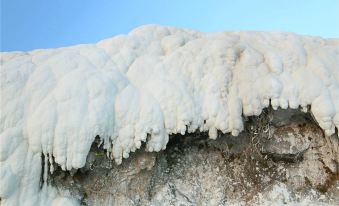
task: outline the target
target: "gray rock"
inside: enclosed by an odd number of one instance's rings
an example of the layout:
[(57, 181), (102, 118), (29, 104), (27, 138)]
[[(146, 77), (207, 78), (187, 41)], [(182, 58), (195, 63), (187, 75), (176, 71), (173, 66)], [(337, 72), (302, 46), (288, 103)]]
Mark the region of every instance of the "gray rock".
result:
[(59, 188), (68, 189), (72, 195), (81, 199), (83, 205), (272, 205), (289, 203), (312, 204), (335, 205), (339, 202), (338, 141), (338, 136), (325, 137), (323, 133), (309, 114), (289, 109), (288, 114), (280, 116), (284, 112), (266, 110), (263, 114), (257, 117), (251, 117), (246, 120), (246, 129), (237, 137), (220, 134), (218, 140), (209, 140), (206, 133), (199, 133), (171, 136), (166, 150), (158, 153), (151, 153), (145, 152), (141, 149), (134, 153), (120, 165), (116, 165), (107, 157), (103, 149), (94, 144), (88, 156), (86, 166), (72, 175), (59, 169), (50, 176), (50, 181)]

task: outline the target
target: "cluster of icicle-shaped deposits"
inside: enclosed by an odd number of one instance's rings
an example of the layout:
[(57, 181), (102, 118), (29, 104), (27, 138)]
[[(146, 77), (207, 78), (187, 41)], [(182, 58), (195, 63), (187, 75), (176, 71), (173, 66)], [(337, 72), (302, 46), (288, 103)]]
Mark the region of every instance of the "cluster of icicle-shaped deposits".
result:
[(170, 134), (200, 131), (208, 131), (210, 138), (216, 138), (219, 131), (237, 136), (243, 129), (242, 116), (259, 115), (263, 109), (270, 105), (274, 108), (307, 108), (310, 104), (312, 113), (322, 129), (329, 135), (335, 132), (335, 127), (339, 128), (339, 40), (328, 40), (316, 37), (298, 36), (292, 33), (242, 32), (203, 33), (177, 28), (151, 25), (138, 28), (127, 35), (121, 35), (90, 45), (81, 45), (63, 48), (36, 50), (28, 52), (1, 52), (1, 117), (0, 121), (1, 143), (0, 158), (1, 164), (0, 177), (1, 183), (0, 196), (3, 202), (15, 204), (29, 196), (33, 205), (42, 198), (35, 195), (39, 188), (42, 160), (41, 153), (45, 155), (45, 164), (54, 161), (64, 169), (80, 168), (84, 166), (88, 152), (96, 136), (101, 138), (108, 155), (118, 163), (128, 156), (145, 142), (147, 151), (158, 151), (165, 148)]

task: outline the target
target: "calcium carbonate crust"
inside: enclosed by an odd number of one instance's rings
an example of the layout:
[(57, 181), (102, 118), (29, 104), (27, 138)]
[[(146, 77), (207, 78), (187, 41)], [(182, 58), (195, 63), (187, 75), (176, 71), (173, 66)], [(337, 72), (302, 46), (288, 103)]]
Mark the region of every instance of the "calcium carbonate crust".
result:
[[(242, 116), (259, 115), (263, 109), (270, 105), (274, 108), (302, 108), (307, 111), (308, 105), (315, 119), (327, 135), (332, 135), (339, 126), (339, 40), (295, 35), (291, 33), (265, 32), (239, 32), (203, 33), (190, 30), (152, 25), (146, 25), (138, 28), (129, 33), (104, 40), (92, 45), (83, 45), (54, 49), (46, 49), (27, 52), (1, 52), (1, 71), (0, 164), (0, 192), (1, 202), (5, 205), (43, 205), (47, 203), (56, 205), (60, 203), (73, 205), (74, 201), (70, 198), (67, 204), (67, 196), (44, 182), (40, 189), (41, 165), (44, 165), (44, 180), (47, 180), (47, 170), (53, 171), (53, 167), (47, 168), (54, 161), (65, 170), (84, 167), (86, 157), (96, 136), (100, 137), (109, 156), (119, 164), (145, 141), (147, 151), (158, 151), (165, 149), (170, 134), (204, 131), (208, 131), (210, 138), (215, 139), (218, 131), (236, 136), (243, 130)], [(47, 158), (42, 159), (41, 153)]]

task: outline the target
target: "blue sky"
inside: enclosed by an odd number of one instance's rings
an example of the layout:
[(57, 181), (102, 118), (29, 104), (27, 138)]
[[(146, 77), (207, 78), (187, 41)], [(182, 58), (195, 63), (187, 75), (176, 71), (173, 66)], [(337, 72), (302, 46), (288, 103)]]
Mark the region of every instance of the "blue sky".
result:
[(132, 1), (124, 0), (17, 0), (1, 0), (1, 51), (28, 50), (39, 48), (48, 48), (59, 47), (83, 43), (94, 43), (102, 39), (108, 38), (117, 34), (124, 34), (136, 27), (145, 24), (159, 24), (190, 28), (206, 32), (217, 31), (252, 30), (267, 31), (287, 31), (296, 33), (326, 37), (339, 37), (339, 0), (222, 0), (207, 0), (203, 1), (197, 0), (162, 0), (136, 0)]

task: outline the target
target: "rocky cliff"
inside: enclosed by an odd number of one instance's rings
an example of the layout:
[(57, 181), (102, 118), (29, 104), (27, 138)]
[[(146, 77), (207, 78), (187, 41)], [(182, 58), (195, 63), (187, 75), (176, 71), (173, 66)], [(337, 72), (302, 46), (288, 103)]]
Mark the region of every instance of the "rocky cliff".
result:
[(0, 192), (1, 204), (7, 206), (26, 205), (30, 206), (94, 204), (135, 205), (163, 204), (186, 205), (265, 204), (271, 202), (296, 202), (337, 204), (338, 182), (339, 75), (339, 39), (326, 39), (281, 32), (228, 32), (206, 33), (178, 28), (154, 25), (147, 25), (135, 29), (128, 34), (117, 36), (92, 44), (52, 49), (42, 49), (26, 52), (1, 52), (0, 71)]

